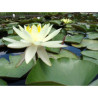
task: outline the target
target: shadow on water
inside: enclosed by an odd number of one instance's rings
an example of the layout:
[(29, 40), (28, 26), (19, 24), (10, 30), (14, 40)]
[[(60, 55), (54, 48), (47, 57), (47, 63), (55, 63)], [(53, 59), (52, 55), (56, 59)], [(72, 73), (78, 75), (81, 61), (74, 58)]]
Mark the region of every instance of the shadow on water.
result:
[[(22, 54), (25, 49), (21, 49), (17, 50), (13, 49), (10, 49), (6, 47), (5, 47), (1, 49), (0, 50), (0, 58), (4, 58), (8, 60), (10, 63), (9, 56), (10, 55), (14, 56), (17, 55)], [(7, 80), (8, 85), (11, 86), (20, 86), (18, 85), (23, 86), (25, 85), (25, 80), (27, 76), (28, 73), (26, 74), (22, 77), (18, 79), (14, 78), (3, 78), (6, 82)], [(79, 49), (75, 47), (71, 46), (67, 46), (69, 47), (62, 48), (68, 50), (72, 52), (78, 56), (81, 57), (81, 50), (87, 50), (85, 49)], [(93, 80), (93, 81), (97, 79), (98, 79), (98, 74)]]

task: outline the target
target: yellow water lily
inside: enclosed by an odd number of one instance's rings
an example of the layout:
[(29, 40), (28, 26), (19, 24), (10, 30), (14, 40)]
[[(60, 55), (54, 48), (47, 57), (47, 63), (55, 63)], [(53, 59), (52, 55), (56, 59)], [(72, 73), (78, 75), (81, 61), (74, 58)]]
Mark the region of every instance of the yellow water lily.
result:
[(61, 19), (61, 22), (62, 20), (65, 24), (72, 23), (72, 20), (70, 19)]
[(27, 64), (34, 58), (36, 53), (38, 54), (38, 58), (39, 56), (42, 60), (44, 62), (48, 65), (51, 66), (51, 61), (50, 63), (49, 57), (45, 49), (45, 47), (58, 48), (62, 47), (66, 47), (65, 45), (59, 44), (63, 41), (48, 41), (50, 40), (54, 37), (59, 33), (61, 29), (56, 30), (51, 33), (50, 32), (52, 28), (52, 25), (48, 24), (47, 24), (42, 27), (41, 28), (41, 24), (36, 25), (38, 26), (34, 25), (30, 27), (31, 26), (24, 26), (24, 28), (22, 28), (19, 24), (19, 29), (18, 29), (15, 27), (13, 27), (14, 31), (22, 38), (20, 41), (16, 41), (16, 40), (4, 37), (3, 39), (9, 42), (10, 42), (12, 43), (8, 44), (8, 47), (11, 48), (23, 48), (27, 47), (25, 53), (25, 60)]

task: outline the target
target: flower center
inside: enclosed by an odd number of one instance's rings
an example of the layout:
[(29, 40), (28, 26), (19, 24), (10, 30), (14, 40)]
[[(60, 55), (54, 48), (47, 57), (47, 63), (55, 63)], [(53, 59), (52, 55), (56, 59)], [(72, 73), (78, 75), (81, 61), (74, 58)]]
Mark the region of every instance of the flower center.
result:
[(41, 29), (41, 25), (37, 25), (36, 29), (35, 27), (34, 29), (32, 25), (30, 28), (29, 24), (26, 28), (26, 30), (32, 37), (35, 41), (39, 41), (40, 39), (39, 35), (41, 31), (42, 27)]

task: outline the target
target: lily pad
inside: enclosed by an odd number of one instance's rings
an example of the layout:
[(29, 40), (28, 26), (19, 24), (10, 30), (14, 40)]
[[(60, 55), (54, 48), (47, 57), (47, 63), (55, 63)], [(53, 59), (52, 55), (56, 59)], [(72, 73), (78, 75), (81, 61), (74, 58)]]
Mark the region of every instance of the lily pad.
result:
[(58, 59), (59, 58), (65, 57), (70, 58), (79, 59), (78, 56), (75, 56), (77, 55), (67, 50), (63, 49), (62, 48), (59, 54), (49, 54), (50, 58)]
[(86, 60), (94, 63), (98, 65), (98, 58), (97, 60), (93, 58), (86, 56), (83, 55), (83, 60)]
[(13, 34), (13, 29), (9, 29), (8, 31), (7, 29), (8, 34)]
[(93, 40), (87, 39), (83, 39), (81, 43), (79, 44), (72, 44), (72, 46), (79, 48), (83, 47), (87, 47), (89, 49), (94, 50), (98, 50), (98, 40)]
[(98, 33), (96, 32), (89, 32), (88, 34), (88, 38), (91, 39), (98, 39)]
[(84, 35), (79, 34), (77, 35), (70, 36), (72, 35), (68, 36), (66, 36), (65, 42), (76, 43), (80, 43), (82, 40), (84, 36)]
[(81, 55), (83, 55), (97, 59), (98, 59), (98, 51), (93, 51), (87, 50), (85, 51), (80, 52), (83, 54)]
[(59, 53), (60, 52), (60, 48), (50, 48), (46, 47), (46, 50), (53, 53)]
[(48, 66), (39, 59), (37, 62), (37, 63), (32, 69), (28, 75), (26, 80), (26, 84), (29, 85), (35, 84), (36, 86), (36, 83), (41, 82), (54, 82), (59, 83), (63, 85), (88, 85), (97, 74), (98, 72), (98, 66), (95, 64), (91, 62), (83, 60), (70, 59), (66, 58), (61, 58), (59, 59), (51, 59), (52, 65), (51, 67)]
[(90, 86), (98, 86), (98, 79), (96, 80), (89, 85)]
[(50, 20), (49, 22), (53, 24), (60, 25), (61, 23), (61, 21), (59, 20)]
[(77, 31), (81, 31), (86, 32), (87, 30), (86, 26), (84, 25), (74, 24), (72, 25)]
[(4, 45), (4, 44), (1, 38), (0, 40), (0, 46)]
[(1, 58), (0, 61), (0, 77), (9, 77), (13, 78), (11, 77), (15, 78), (19, 78), (23, 76), (25, 74), (31, 69), (34, 64), (33, 65), (33, 61), (32, 61), (28, 64), (27, 65), (24, 61), (20, 66), (16, 67), (16, 66), (19, 62), (21, 59), (21, 55), (16, 55), (18, 56), (9, 56), (10, 62), (8, 62), (5, 58)]
[(20, 23), (16, 22), (13, 22), (6, 25), (10, 27), (16, 26)]
[(7, 82), (2, 79), (0, 79), (0, 86), (6, 86), (7, 84)]

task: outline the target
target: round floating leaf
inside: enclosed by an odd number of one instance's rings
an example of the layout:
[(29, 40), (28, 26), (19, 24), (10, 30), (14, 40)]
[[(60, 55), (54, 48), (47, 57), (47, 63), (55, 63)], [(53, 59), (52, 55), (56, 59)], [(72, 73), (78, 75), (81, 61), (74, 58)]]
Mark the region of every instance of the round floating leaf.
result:
[(87, 30), (86, 26), (84, 25), (74, 24), (72, 25), (77, 31), (81, 31), (86, 32)]
[(32, 61), (28, 64), (27, 65), (24, 61), (20, 66), (16, 67), (16, 65), (20, 62), (21, 58), (21, 55), (16, 55), (18, 56), (9, 56), (10, 62), (8, 62), (5, 58), (1, 58), (0, 61), (0, 76), (3, 77), (10, 77), (19, 78), (23, 76), (25, 74), (31, 69), (34, 64), (33, 65), (33, 61)]
[(88, 85), (95, 76), (97, 75), (98, 71), (98, 66), (95, 64), (88, 61), (82, 60), (71, 59), (65, 58), (62, 58), (58, 59), (51, 59), (52, 65), (51, 67), (48, 66), (39, 59), (37, 62), (37, 64), (33, 67), (31, 71), (28, 75), (26, 80), (26, 84), (29, 85), (35, 84), (36, 86), (36, 83), (41, 82), (47, 82), (47, 81), (59, 83), (63, 85)]
[(2, 79), (0, 79), (0, 86), (6, 86), (7, 84), (7, 82)]
[(88, 38), (91, 39), (98, 39), (98, 33), (96, 32), (88, 32)]
[(91, 57), (97, 59), (98, 59), (98, 51), (94, 51), (86, 50), (87, 51), (82, 51), (81, 53), (86, 56)]
[(46, 47), (46, 50), (53, 53), (59, 53), (60, 52), (60, 48), (50, 48)]
[(76, 56), (77, 55), (67, 50), (63, 49), (62, 49), (59, 54), (49, 54), (50, 58), (58, 59), (59, 58), (65, 57), (69, 58), (80, 59)]
[(8, 31), (7, 29), (8, 34), (13, 34), (13, 29), (9, 29)]
[(61, 23), (61, 21), (59, 20), (50, 20), (49, 22), (53, 24), (60, 25)]
[(4, 44), (1, 38), (0, 40), (0, 46), (4, 45)]
[(87, 45), (87, 48), (93, 50), (98, 50), (98, 43), (94, 43), (96, 44), (91, 44)]
[(94, 63), (98, 65), (98, 58), (97, 60), (93, 58), (86, 56), (83, 55), (83, 60), (86, 60)]
[(82, 34), (78, 35), (70, 36), (72, 35), (68, 36), (66, 36), (65, 42), (78, 43), (80, 43), (82, 40), (84, 36), (85, 35), (80, 35)]
[(89, 49), (94, 50), (98, 50), (98, 40), (93, 40), (87, 39), (83, 39), (81, 43), (79, 44), (72, 44), (72, 46), (80, 48), (83, 47), (87, 47)]
[(90, 86), (98, 86), (98, 79), (96, 80), (89, 85)]
[(19, 23), (17, 22), (13, 22), (6, 25), (9, 27), (17, 26)]

